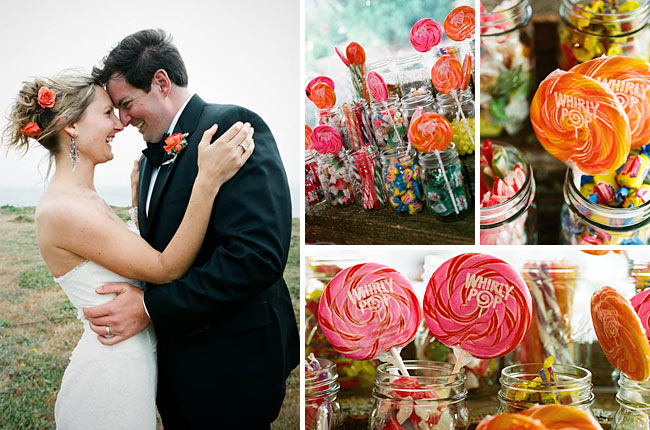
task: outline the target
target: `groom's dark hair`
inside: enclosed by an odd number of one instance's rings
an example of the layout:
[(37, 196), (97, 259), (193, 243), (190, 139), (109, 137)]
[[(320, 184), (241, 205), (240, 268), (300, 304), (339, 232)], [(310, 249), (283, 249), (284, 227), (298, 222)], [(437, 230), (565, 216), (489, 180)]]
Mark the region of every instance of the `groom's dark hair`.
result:
[(173, 83), (181, 87), (188, 87), (188, 78), (185, 65), (178, 50), (172, 43), (171, 35), (160, 29), (148, 29), (136, 32), (126, 37), (103, 58), (101, 65), (93, 67), (92, 76), (98, 85), (104, 86), (113, 74), (117, 72), (119, 76), (124, 75), (128, 83), (147, 92), (151, 90), (151, 83), (154, 73), (160, 69), (164, 69)]

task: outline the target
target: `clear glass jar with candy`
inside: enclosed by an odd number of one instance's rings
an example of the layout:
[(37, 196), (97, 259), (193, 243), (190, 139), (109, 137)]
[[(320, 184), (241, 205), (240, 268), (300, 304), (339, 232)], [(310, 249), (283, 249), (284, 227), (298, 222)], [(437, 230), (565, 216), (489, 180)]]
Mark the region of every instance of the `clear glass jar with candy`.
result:
[(398, 75), (393, 63), (389, 60), (380, 60), (375, 62), (367, 64), (365, 68), (366, 75), (373, 71), (379, 74), (383, 79), (386, 85), (388, 91), (389, 99), (394, 96), (401, 97)]
[(423, 114), (429, 112), (438, 113), (438, 107), (435, 102), (433, 95), (429, 93), (424, 93), (426, 94), (414, 95), (402, 98), (401, 103), (407, 131), (410, 124), (411, 120), (415, 113), (420, 109)]
[(481, 61), (480, 127), (481, 137), (496, 137), (505, 132), (510, 135), (517, 133), (523, 126), (528, 118), (530, 102), (531, 88), (534, 83), (535, 65), (533, 44), (534, 30), (531, 22), (532, 10), (528, 0), (489, 0), (481, 2), (480, 26), (481, 32), (480, 41)]
[(414, 149), (409, 150), (404, 147), (387, 149), (381, 153), (382, 171), (388, 199), (390, 205), (398, 214), (409, 215), (419, 214), (422, 210), (424, 205), (424, 197), (422, 187), (422, 182), (420, 176), (420, 166), (416, 157), (416, 153)]
[(317, 359), (318, 369), (312, 370), (308, 368), (305, 371), (305, 425), (307, 430), (339, 430), (343, 429), (343, 416), (341, 408), (337, 398), (340, 389), (340, 385), (337, 381), (338, 377), (336, 366), (332, 361), (322, 358)]
[(352, 150), (356, 150), (364, 146), (371, 145), (375, 146), (374, 139), (368, 117), (368, 109), (364, 100), (359, 102), (344, 103), (340, 106), (339, 113), (342, 120), (342, 124), (345, 128), (349, 143), (348, 147)]
[(613, 419), (611, 429), (614, 430), (645, 430), (650, 428), (650, 382), (640, 382), (627, 377), (622, 373), (618, 382), (619, 388), (616, 399), (620, 406), (616, 414)]
[(558, 28), (560, 46), (558, 63), (562, 69), (567, 70), (575, 65), (604, 55), (611, 56), (618, 55), (635, 57), (646, 61), (650, 60), (650, 28), (647, 24), (650, 17), (650, 0), (623, 0), (619, 2), (611, 2), (596, 0), (562, 0), (559, 11), (561, 18)]
[(396, 366), (386, 363), (378, 366), (373, 395), (375, 400), (368, 429), (373, 430), (422, 429), (433, 430), (437, 429), (464, 430), (469, 429), (469, 412), (465, 403), (467, 392), (464, 383), (466, 378), (464, 369), (452, 375), (453, 365), (447, 363), (412, 360), (405, 360), (404, 364), (410, 376), (400, 376)]
[(323, 125), (327, 125), (332, 127), (338, 131), (341, 137), (344, 148), (350, 149), (350, 142), (347, 128), (342, 116), (340, 107), (334, 106), (336, 107), (320, 109), (316, 108), (315, 113), (318, 126)]
[(381, 209), (385, 204), (387, 200), (386, 191), (383, 178), (382, 167), (379, 155), (376, 149), (372, 146), (368, 145), (361, 148), (355, 151), (348, 151), (347, 154), (350, 175), (355, 184), (357, 191), (357, 198), (364, 209), (371, 210)]
[(339, 205), (343, 206), (353, 204), (355, 200), (354, 190), (354, 186), (349, 174), (345, 152), (342, 150), (335, 154), (323, 154), (317, 153), (316, 157), (319, 170), (319, 178), (323, 187), (326, 199), (333, 205)]
[(381, 150), (392, 148), (405, 145), (407, 140), (407, 130), (405, 121), (400, 106), (400, 101), (398, 97), (394, 95), (389, 97), (388, 101), (384, 103), (373, 101), (370, 106), (371, 118), (371, 122), (377, 147)]
[[(448, 148), (439, 152), (439, 157), (434, 153), (420, 153), (419, 158), (421, 168), (422, 182), (427, 206), (430, 212), (438, 219), (442, 221), (455, 221), (464, 217), (470, 212), (472, 200), (465, 171), (458, 157), (453, 142)], [(440, 163), (444, 169), (444, 173)]]
[(543, 380), (550, 375), (541, 371), (544, 367), (544, 363), (529, 363), (508, 366), (502, 370), (500, 379), (501, 387), (497, 395), (499, 402), (499, 408), (498, 413), (515, 413), (532, 407), (538, 404), (561, 404), (573, 407), (588, 413), (596, 397), (593, 392), (592, 375), (589, 370), (576, 366), (561, 364), (552, 364), (553, 376), (549, 376), (554, 380), (548, 381)]
[(318, 165), (316, 160), (315, 151), (311, 150), (305, 150), (305, 200), (308, 205), (315, 205), (324, 201), (325, 201), (324, 191), (319, 178), (319, 172)]
[[(470, 90), (468, 89), (458, 93), (458, 104), (452, 93), (444, 94), (440, 93), (436, 96), (436, 100), (439, 107), (439, 113), (447, 118), (451, 124), (453, 133), (452, 140), (456, 145), (456, 149), (460, 155), (468, 155), (473, 153), (475, 149), (472, 140), (475, 135), (475, 112), (474, 97)], [(467, 126), (463, 119), (463, 114), (467, 122)]]
[(566, 244), (595, 245), (644, 245), (650, 242), (650, 201), (631, 207), (612, 207), (597, 203), (582, 194), (575, 181), (572, 171), (568, 168), (563, 189), (564, 201), (561, 217), (561, 243)]
[(400, 93), (402, 98), (422, 95), (427, 93), (433, 94), (434, 89), (431, 83), (430, 72), (423, 63), (421, 54), (415, 54), (396, 59), (398, 73)]
[[(532, 167), (518, 150), (507, 143), (492, 141), (492, 145), (495, 156), (490, 170), (498, 169), (502, 179), (513, 171), (513, 166), (519, 165), (525, 177), (519, 190), (510, 196), (500, 196), (496, 202), (488, 201), (482, 201), (480, 209), (480, 241), (481, 245), (526, 244), (535, 244), (537, 240), (536, 224), (537, 208), (534, 200), (536, 186)], [(484, 158), (481, 156), (481, 183), (485, 174)], [(482, 200), (485, 198), (483, 184), (481, 184)], [(490, 191), (494, 191), (493, 187)]]

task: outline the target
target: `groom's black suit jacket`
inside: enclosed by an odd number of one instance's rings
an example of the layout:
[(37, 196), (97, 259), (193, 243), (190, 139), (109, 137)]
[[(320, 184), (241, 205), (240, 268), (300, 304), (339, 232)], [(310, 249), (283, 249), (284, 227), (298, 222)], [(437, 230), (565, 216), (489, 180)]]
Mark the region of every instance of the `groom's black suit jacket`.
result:
[(173, 132), (189, 133), (188, 144), (172, 164), (161, 166), (151, 198), (148, 217), (144, 209), (153, 167), (144, 156), (141, 161), (138, 202), (140, 234), (157, 250), (162, 251), (170, 241), (183, 218), (197, 171), (197, 147), (204, 131), (216, 123), (219, 127), (213, 141), (238, 121), (249, 122), (254, 128), (255, 151), (238, 173), (221, 188), (215, 200), (205, 239), (193, 266), (183, 278), (164, 285), (147, 284), (144, 299), (158, 338), (158, 405), (166, 430), (176, 428), (252, 428), (273, 421), (277, 415), (284, 395), (285, 378), (299, 361), (299, 338), (291, 300), (283, 277), (291, 236), (291, 205), (287, 179), (276, 144), (269, 128), (258, 115), (240, 106), (207, 104), (194, 94), (179, 119)]

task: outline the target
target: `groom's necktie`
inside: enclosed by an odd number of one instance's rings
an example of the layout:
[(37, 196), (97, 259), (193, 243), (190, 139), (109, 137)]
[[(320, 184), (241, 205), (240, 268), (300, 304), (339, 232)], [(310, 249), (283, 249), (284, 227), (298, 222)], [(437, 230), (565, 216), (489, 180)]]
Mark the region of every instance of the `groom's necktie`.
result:
[(147, 148), (142, 151), (143, 154), (149, 161), (154, 167), (159, 167), (162, 163), (166, 153), (163, 146), (164, 140), (170, 135), (167, 133), (165, 133), (161, 141), (156, 143), (147, 142)]

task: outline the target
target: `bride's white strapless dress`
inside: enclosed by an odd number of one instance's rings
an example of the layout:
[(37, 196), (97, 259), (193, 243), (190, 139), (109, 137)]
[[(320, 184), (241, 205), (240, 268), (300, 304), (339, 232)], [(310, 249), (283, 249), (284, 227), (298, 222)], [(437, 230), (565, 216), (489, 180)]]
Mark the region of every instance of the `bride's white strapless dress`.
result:
[(124, 278), (90, 261), (86, 261), (71, 271), (55, 280), (63, 289), (78, 312), (78, 318), (83, 322), (84, 332), (71, 356), (69, 364), (65, 371), (55, 406), (55, 419), (58, 430), (131, 430), (154, 430), (156, 426), (156, 411), (155, 402), (157, 378), (156, 351), (156, 338), (152, 325), (140, 333), (113, 346), (107, 346), (100, 343), (83, 314), (81, 309), (109, 302), (116, 295), (98, 295), (94, 289), (108, 282), (128, 282), (141, 288), (140, 282)]

